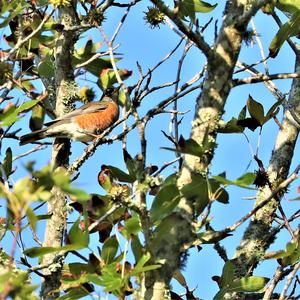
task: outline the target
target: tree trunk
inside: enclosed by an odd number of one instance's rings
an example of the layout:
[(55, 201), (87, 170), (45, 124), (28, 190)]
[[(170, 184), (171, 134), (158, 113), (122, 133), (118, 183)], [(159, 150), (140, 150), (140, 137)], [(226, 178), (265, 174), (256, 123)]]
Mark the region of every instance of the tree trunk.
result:
[[(59, 35), (56, 42), (55, 51), (55, 67), (56, 89), (56, 116), (59, 117), (70, 111), (76, 96), (76, 84), (74, 80), (74, 71), (72, 65), (72, 55), (77, 37), (76, 32), (68, 29), (76, 25), (78, 19), (76, 13), (76, 7), (77, 1), (73, 0), (72, 5), (67, 7), (62, 7), (58, 9), (60, 18), (60, 23), (64, 25), (64, 29)], [(53, 197), (48, 202), (48, 213), (52, 216), (47, 222), (43, 246), (46, 247), (60, 247), (63, 242), (63, 234), (66, 227), (66, 197), (64, 193), (56, 187), (52, 189)], [(46, 277), (42, 285), (41, 294), (41, 298), (49, 300), (56, 299), (60, 293), (56, 291), (60, 286), (61, 271), (63, 264), (63, 258), (59, 261), (55, 261), (55, 254), (48, 254), (43, 257), (43, 263), (46, 264), (53, 262), (49, 268), (45, 269), (44, 274)], [(69, 162), (70, 148), (70, 141), (66, 139), (58, 139), (54, 139), (51, 162), (54, 168), (60, 167), (67, 168)]]
[[(213, 49), (213, 54), (208, 56), (207, 71), (203, 86), (203, 89), (197, 100), (191, 136), (199, 145), (203, 144), (204, 138), (208, 135), (209, 141), (215, 141), (219, 122), (223, 114), (225, 104), (231, 88), (232, 75), (236, 64), (247, 25), (251, 18), (266, 1), (254, 1), (240, 0), (238, 1), (227, 1), (222, 25)], [(166, 292), (169, 288), (169, 283), (175, 270), (180, 268), (185, 258), (184, 253), (186, 249), (178, 247), (178, 245), (185, 245), (192, 242), (195, 238), (194, 229), (192, 225), (194, 215), (193, 200), (182, 198), (178, 206), (178, 212), (170, 216), (163, 221), (167, 224), (171, 224), (168, 228), (169, 235), (166, 240), (159, 243), (154, 243), (152, 249), (156, 259), (163, 262), (162, 267), (152, 272), (148, 272), (142, 286), (141, 290), (145, 291), (141, 299), (164, 299)], [(215, 150), (213, 149), (200, 158), (195, 156), (185, 155), (178, 182), (179, 189), (191, 181), (191, 175), (197, 173), (206, 174)]]
[[(279, 204), (280, 196), (277, 196), (277, 199), (273, 199), (266, 205), (256, 213), (245, 232), (236, 253), (234, 263), (236, 277), (241, 278), (249, 274), (249, 270), (253, 270), (274, 240), (271, 230), (276, 211)], [(298, 116), (300, 113), (300, 105), (299, 101), (300, 95), (300, 78), (293, 79), (291, 91), (289, 97), (287, 108), (284, 113), (284, 119), (281, 128), (278, 133), (267, 172), (271, 183), (274, 189), (288, 176), (289, 171), (299, 131), (299, 125), (294, 119), (292, 115), (294, 111)], [(257, 193), (256, 206), (262, 201), (270, 196), (271, 192), (270, 188), (266, 186)], [(300, 73), (300, 53), (296, 55), (295, 73)], [(230, 294), (228, 299), (240, 299), (240, 295)]]

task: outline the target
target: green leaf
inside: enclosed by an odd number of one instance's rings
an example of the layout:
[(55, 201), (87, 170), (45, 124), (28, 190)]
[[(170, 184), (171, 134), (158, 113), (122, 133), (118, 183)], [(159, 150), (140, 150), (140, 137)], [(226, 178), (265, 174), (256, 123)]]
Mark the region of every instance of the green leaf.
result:
[(150, 252), (149, 254), (148, 252), (144, 254), (137, 263), (135, 267), (139, 269), (143, 267), (150, 259), (151, 257)]
[(210, 201), (215, 200), (216, 200), (224, 204), (230, 203), (229, 202), (229, 196), (226, 190), (220, 186), (220, 183), (213, 179), (209, 179), (208, 182), (209, 193), (209, 197)]
[(0, 115), (0, 125), (3, 126), (9, 126), (11, 125), (20, 119), (18, 116), (17, 112), (17, 108), (15, 105), (11, 105), (6, 111)]
[(28, 4), (16, 2), (17, 1), (12, 1), (12, 2), (5, 6), (3, 4), (1, 11), (2, 15), (5, 12), (9, 11), (11, 13), (5, 17), (3, 22), (1, 23), (0, 24), (0, 28), (6, 27), (13, 18), (19, 15), (20, 15), (20, 13), (24, 11), (27, 6), (28, 8)]
[(225, 178), (222, 176), (213, 176), (213, 178), (225, 186), (230, 185), (235, 185), (240, 187), (249, 189), (253, 189), (254, 188), (250, 188), (249, 185), (253, 184), (254, 181), (256, 176), (254, 173), (246, 173), (242, 175), (242, 176), (235, 180), (229, 180)]
[(63, 169), (56, 169), (53, 174), (50, 175), (55, 185), (59, 187), (62, 191), (72, 196), (73, 201), (86, 201), (90, 199), (90, 195), (84, 191), (75, 187), (73, 187), (70, 183), (70, 175)]
[(220, 133), (241, 133), (243, 132), (245, 128), (242, 126), (238, 125), (238, 122), (239, 120), (235, 118), (232, 118), (232, 119), (223, 125), (223, 124), (216, 130)]
[(81, 248), (84, 248), (88, 246), (89, 242), (89, 233), (87, 227), (89, 226), (85, 226), (86, 230), (82, 230), (79, 226), (80, 222), (80, 216), (74, 223), (71, 228), (68, 234), (68, 238), (72, 246), (73, 245), (77, 245)]
[[(112, 69), (103, 69), (101, 73), (97, 82), (98, 86), (103, 90), (105, 90), (113, 86), (113, 84), (118, 83), (118, 80), (114, 70)], [(130, 75), (131, 77), (132, 72), (126, 69), (119, 69), (118, 72), (118, 74), (123, 81), (127, 79)]]
[(283, 103), (284, 99), (280, 99), (275, 103), (274, 103), (268, 111), (264, 119), (264, 123), (265, 123), (272, 118), (277, 115), (280, 109), (279, 106)]
[(191, 139), (185, 140), (182, 138), (179, 143), (179, 147), (176, 149), (165, 147), (161, 147), (161, 149), (172, 151), (184, 154), (188, 154), (193, 155), (200, 157), (202, 156), (207, 149), (208, 148), (209, 148), (213, 145), (210, 145), (200, 146), (195, 140)]
[(269, 259), (273, 258), (274, 259), (281, 259), (281, 260), (280, 264), (283, 266), (287, 266), (292, 264), (296, 262), (299, 259), (300, 255), (300, 238), (297, 239), (299, 240), (291, 240), (291, 241), (287, 243), (286, 248), (285, 250), (279, 251), (273, 254), (268, 256)]
[(298, 0), (278, 0), (276, 1), (275, 2), (276, 8), (280, 9), (281, 10), (289, 13), (292, 14), (297, 11), (300, 10), (300, 1)]
[(46, 110), (43, 106), (38, 103), (38, 104), (33, 107), (31, 111), (31, 116), (29, 124), (31, 131), (35, 131), (40, 129), (43, 127)]
[(220, 283), (220, 287), (222, 287), (222, 288), (227, 286), (230, 285), (234, 278), (234, 265), (231, 260), (228, 260), (224, 265), (222, 272), (221, 280)]
[(245, 119), (247, 109), (246, 104), (242, 109), (239, 114), (238, 119), (234, 118), (234, 117), (229, 121), (223, 125), (224, 124), (220, 125), (217, 131), (220, 133), (241, 133), (243, 132), (245, 128), (242, 126), (238, 125), (238, 122), (241, 120)]
[(112, 236), (105, 240), (101, 253), (101, 256), (106, 265), (112, 263), (117, 253), (119, 246), (118, 240), (117, 239), (115, 235)]
[(57, 300), (74, 300), (79, 299), (86, 296), (90, 294), (90, 292), (82, 286), (79, 287), (73, 288), (72, 288), (64, 295), (57, 298)]
[(53, 58), (51, 55), (46, 55), (44, 59), (39, 62), (37, 69), (38, 67), (38, 74), (42, 77), (44, 77), (50, 79), (54, 77), (55, 70)]
[(296, 10), (292, 15), (292, 16), (289, 21), (282, 25), (278, 32), (276, 34), (274, 38), (273, 38), (269, 47), (269, 53), (270, 57), (276, 57), (281, 47), (286, 40), (292, 36), (296, 36), (299, 32), (300, 22), (300, 10)]
[(137, 178), (133, 175), (130, 175), (119, 169), (120, 168), (115, 167), (108, 165), (110, 166), (107, 166), (110, 170), (112, 174), (113, 177), (118, 179), (120, 181), (129, 183), (133, 183), (136, 179)]
[(61, 248), (51, 247), (32, 247), (34, 248), (29, 248), (27, 249), (23, 252), (24, 254), (25, 255), (32, 258), (39, 257), (48, 254), (56, 252), (58, 252), (62, 249)]
[[(82, 48), (75, 50), (74, 55), (72, 61), (73, 65), (77, 65), (85, 62), (92, 58), (96, 53), (97, 49), (98, 49), (100, 44), (98, 43), (93, 43), (92, 40), (88, 40), (85, 46)], [(90, 63), (84, 66), (83, 68), (98, 78), (101, 73), (103, 69), (107, 69), (112, 68), (112, 64), (111, 63), (110, 58), (97, 58)], [(115, 61), (119, 61), (121, 59), (117, 58), (116, 57)]]
[(30, 110), (31, 108), (37, 104), (40, 100), (30, 100), (25, 102), (16, 109), (17, 114), (21, 113), (22, 112)]
[(126, 166), (129, 173), (129, 176), (136, 179), (136, 162), (126, 150), (124, 148), (123, 153), (123, 155)]
[(30, 100), (23, 103), (23, 104), (18, 107), (17, 107), (14, 105), (13, 105), (6, 110), (5, 112), (0, 115), (0, 122), (1, 126), (9, 126), (11, 125), (20, 119), (18, 116), (18, 115), (26, 110), (28, 110), (35, 105), (40, 100)]
[(231, 282), (229, 286), (228, 292), (256, 292), (262, 290), (265, 286), (266, 284), (269, 280), (269, 278), (256, 276), (247, 276), (240, 279), (237, 279)]
[(164, 186), (160, 189), (153, 202), (151, 207), (150, 214), (151, 217), (154, 222), (160, 220), (164, 218), (168, 215), (173, 212), (180, 200), (180, 196), (178, 188), (175, 184), (171, 184)]
[(246, 117), (247, 107), (246, 105), (245, 105), (240, 112), (238, 118), (238, 120), (244, 119)]
[(27, 216), (30, 226), (34, 232), (36, 229), (36, 224), (38, 220), (36, 215), (34, 214), (33, 210), (29, 207), (28, 207), (26, 212)]
[(10, 147), (9, 146), (6, 150), (5, 156), (3, 164), (4, 171), (6, 176), (8, 177), (11, 174), (12, 170), (12, 151)]
[[(69, 272), (76, 275), (80, 275), (84, 273), (94, 273), (95, 269), (95, 267), (90, 264), (78, 263), (71, 263), (67, 265), (67, 268)], [(63, 281), (66, 282), (70, 280), (72, 281), (73, 279), (73, 277), (65, 277), (64, 276)], [(65, 266), (64, 267), (65, 269)]]
[(133, 235), (131, 238), (131, 248), (136, 261), (139, 261), (141, 258), (143, 254), (143, 247), (138, 236)]
[(262, 105), (258, 102), (254, 100), (251, 96), (250, 94), (249, 97), (247, 101), (247, 107), (250, 114), (252, 118), (256, 119), (260, 124), (262, 126), (264, 122), (264, 109)]
[(189, 17), (191, 20), (195, 20), (195, 13), (199, 13), (197, 12), (203, 13), (207, 13), (212, 11), (217, 5), (218, 4), (212, 5), (204, 1), (198, 0), (183, 0), (179, 2), (178, 10), (179, 8), (179, 17), (184, 19), (185, 16)]
[(138, 215), (135, 215), (125, 221), (125, 225), (122, 231), (122, 232), (124, 235), (128, 240), (130, 239), (132, 235), (137, 235), (141, 230), (141, 224), (140, 219)]
[(135, 267), (130, 273), (131, 276), (135, 276), (141, 273), (157, 269), (163, 267), (159, 264), (154, 264), (156, 265), (149, 265), (139, 268)]
[(199, 214), (205, 209), (205, 208), (209, 202), (208, 188), (207, 183), (207, 179), (202, 176), (197, 174), (193, 174), (195, 175), (192, 175), (192, 181), (188, 184), (185, 185), (181, 190), (181, 192), (186, 198), (195, 203), (195, 209), (198, 215)]
[(84, 202), (89, 200), (90, 199), (90, 195), (84, 191), (80, 189), (73, 187), (70, 185), (66, 185), (61, 188), (64, 192), (69, 194), (72, 198), (73, 201)]

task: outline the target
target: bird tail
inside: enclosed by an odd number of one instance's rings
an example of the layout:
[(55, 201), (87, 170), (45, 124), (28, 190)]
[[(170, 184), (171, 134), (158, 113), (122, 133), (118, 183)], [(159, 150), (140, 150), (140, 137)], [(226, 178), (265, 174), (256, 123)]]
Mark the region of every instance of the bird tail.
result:
[(44, 138), (48, 135), (45, 134), (47, 129), (48, 128), (44, 128), (39, 130), (38, 130), (22, 136), (19, 138), (20, 140), (19, 146), (23, 145), (39, 140)]

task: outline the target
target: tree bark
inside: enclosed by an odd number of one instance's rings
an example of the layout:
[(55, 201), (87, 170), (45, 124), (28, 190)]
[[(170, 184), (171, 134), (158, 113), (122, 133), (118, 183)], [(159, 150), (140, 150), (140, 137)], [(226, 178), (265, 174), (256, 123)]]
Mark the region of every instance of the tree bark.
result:
[[(77, 89), (74, 79), (74, 72), (72, 64), (72, 56), (77, 36), (76, 32), (68, 29), (77, 24), (78, 18), (76, 14), (76, 9), (77, 1), (73, 0), (70, 6), (58, 8), (59, 17), (59, 21), (65, 28), (57, 39), (55, 49), (55, 69), (56, 91), (56, 116), (59, 117), (70, 111), (72, 108)], [(55, 187), (52, 191), (53, 196), (48, 203), (48, 213), (52, 216), (47, 222), (43, 246), (46, 247), (60, 247), (63, 242), (63, 234), (65, 229), (66, 217), (66, 196), (62, 191)], [(48, 254), (43, 257), (43, 264), (48, 264), (52, 262), (51, 267), (45, 269), (44, 274), (46, 277), (41, 289), (41, 298), (48, 300), (56, 299), (59, 295), (60, 280), (63, 263), (63, 258), (59, 261), (55, 261), (55, 254)], [(54, 139), (51, 162), (54, 169), (59, 167), (66, 168), (69, 164), (70, 146), (70, 141), (67, 139), (58, 139)]]
[[(194, 119), (192, 127), (191, 138), (201, 145), (207, 135), (210, 141), (215, 141), (219, 122), (223, 114), (225, 104), (231, 88), (232, 75), (236, 64), (247, 25), (251, 18), (266, 1), (258, 1), (240, 0), (238, 1), (227, 1), (223, 19), (223, 23), (214, 46), (208, 56), (207, 71), (203, 86), (203, 89), (197, 100)], [(163, 262), (162, 267), (152, 272), (147, 272), (141, 289), (144, 293), (142, 299), (164, 299), (165, 294), (169, 287), (169, 283), (175, 270), (180, 268), (185, 258), (185, 252), (184, 245), (192, 242), (195, 238), (194, 229), (192, 225), (194, 218), (194, 203), (191, 199), (182, 198), (178, 206), (178, 211), (164, 220), (168, 227), (169, 236), (164, 240), (153, 243), (153, 252), (157, 260)], [(185, 155), (182, 168), (179, 176), (178, 183), (179, 189), (190, 182), (192, 174), (199, 173), (203, 175), (207, 173), (212, 158), (215, 150), (211, 148), (211, 151), (200, 158), (195, 156)]]
[[(280, 196), (278, 195), (276, 199), (274, 198), (266, 205), (255, 214), (244, 234), (244, 235), (236, 252), (234, 261), (235, 275), (238, 279), (247, 275), (258, 263), (274, 240), (271, 230), (276, 211), (279, 204)], [(275, 144), (269, 164), (268, 171), (269, 179), (274, 188), (288, 176), (299, 131), (299, 125), (294, 119), (292, 114), (300, 115), (300, 79), (296, 77), (293, 81), (287, 107), (284, 113), (284, 117), (281, 128), (278, 133)], [(256, 205), (268, 197), (272, 193), (269, 187), (267, 185), (258, 192), (256, 200)], [(296, 56), (295, 70), (296, 74), (300, 72), (300, 56), (299, 52)], [(241, 295), (230, 294), (228, 299), (240, 299)]]

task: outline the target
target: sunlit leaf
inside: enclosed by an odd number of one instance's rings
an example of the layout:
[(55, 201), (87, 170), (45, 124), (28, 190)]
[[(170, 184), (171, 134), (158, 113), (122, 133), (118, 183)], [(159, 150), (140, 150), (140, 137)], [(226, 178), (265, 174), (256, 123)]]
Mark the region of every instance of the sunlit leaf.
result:
[(115, 235), (113, 235), (104, 242), (103, 247), (101, 252), (101, 256), (103, 260), (106, 264), (110, 264), (112, 262), (116, 255), (119, 247), (119, 244), (117, 239)]
[(48, 55), (38, 64), (38, 74), (43, 77), (50, 79), (54, 76), (55, 71), (54, 62), (52, 56)]
[(28, 220), (31, 227), (34, 232), (36, 229), (36, 224), (38, 220), (36, 215), (35, 215), (33, 211), (30, 207), (26, 209), (28, 210), (26, 211)]
[(178, 5), (179, 11), (179, 16), (182, 18), (186, 17), (190, 17), (191, 21), (195, 19), (195, 14), (198, 13), (207, 13), (212, 11), (217, 5), (218, 4), (212, 5), (204, 1), (198, 0), (183, 0), (179, 2), (179, 7)]
[(136, 179), (137, 178), (133, 175), (130, 175), (119, 169), (120, 168), (114, 167), (109, 165), (109, 166), (106, 167), (109, 168), (114, 178), (116, 178), (120, 181), (124, 182), (133, 183)]
[(84, 248), (88, 246), (89, 242), (89, 234), (87, 229), (83, 231), (79, 225), (80, 223), (80, 218), (78, 218), (74, 223), (71, 228), (68, 234), (68, 239), (70, 242), (70, 244), (75, 244), (82, 248)]
[(269, 279), (265, 277), (253, 276), (247, 276), (240, 279), (236, 279), (231, 282), (229, 290), (229, 292), (254, 292), (262, 290), (265, 286)]
[(140, 219), (138, 215), (135, 215), (125, 221), (125, 225), (122, 231), (122, 233), (127, 237), (125, 238), (130, 239), (132, 235), (137, 235), (141, 230), (141, 224)]
[(299, 33), (300, 21), (300, 10), (296, 10), (292, 15), (292, 16), (289, 21), (282, 25), (277, 33), (274, 38), (273, 38), (269, 47), (269, 54), (272, 58), (276, 57), (280, 49), (283, 44), (288, 38), (296, 35)]
[(209, 195), (210, 200), (216, 200), (220, 202), (225, 204), (229, 203), (229, 196), (226, 190), (220, 186), (220, 183), (213, 179), (209, 179), (208, 181)]
[(220, 287), (224, 287), (228, 285), (230, 285), (234, 278), (234, 265), (231, 260), (228, 260), (224, 265), (222, 272), (222, 274), (220, 282)]
[(179, 191), (176, 185), (175, 184), (173, 185), (169, 184), (169, 185), (164, 186), (160, 189), (153, 202), (151, 208), (150, 213), (151, 217), (154, 222), (163, 219), (175, 209), (180, 200), (180, 196)]
[(253, 189), (248, 186), (251, 185), (252, 185), (254, 181), (256, 176), (255, 173), (245, 173), (240, 177), (235, 180), (229, 180), (225, 178), (222, 176), (213, 176), (213, 178), (225, 186), (230, 185), (235, 185), (244, 188)]

